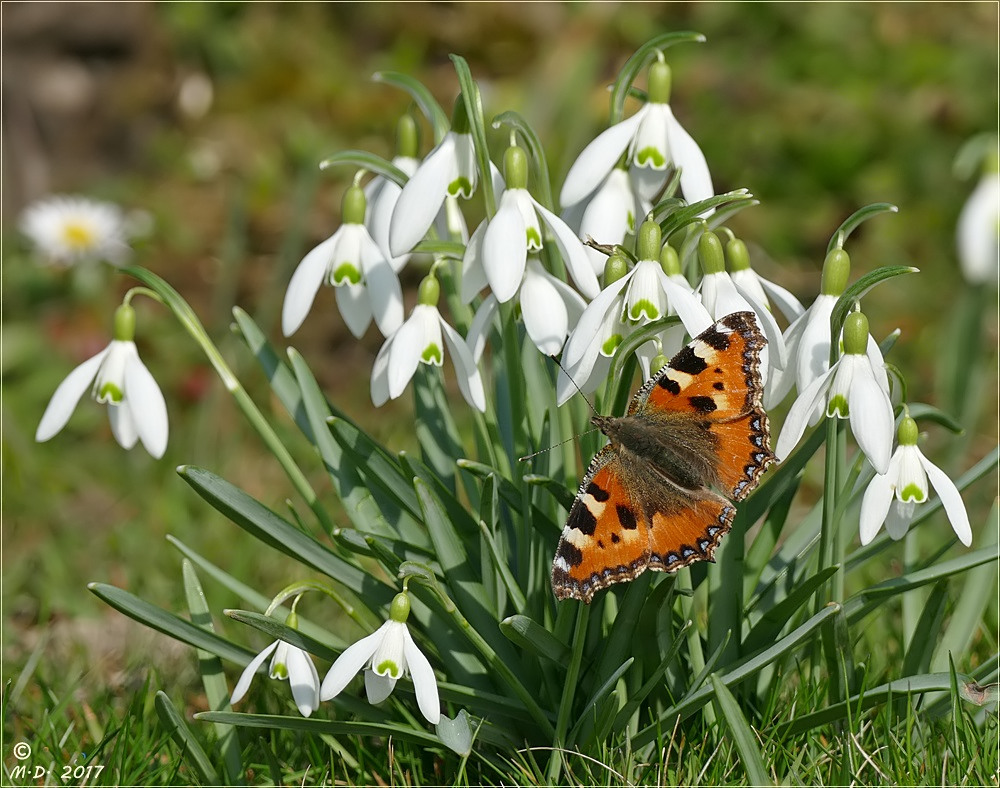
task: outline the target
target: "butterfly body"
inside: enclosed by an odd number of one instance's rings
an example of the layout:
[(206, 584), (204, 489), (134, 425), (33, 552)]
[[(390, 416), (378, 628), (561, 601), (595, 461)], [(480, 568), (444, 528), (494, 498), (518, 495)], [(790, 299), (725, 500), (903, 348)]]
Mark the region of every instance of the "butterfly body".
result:
[(762, 473), (776, 459), (770, 449), (767, 417), (761, 405), (762, 388), (758, 359), (765, 342), (750, 311), (728, 315), (694, 339), (638, 391), (623, 417), (593, 416), (592, 421), (609, 439), (609, 444), (594, 457), (571, 509), (552, 566), (552, 585), (557, 598), (576, 598), (588, 603), (597, 591), (611, 584), (630, 580), (647, 569), (672, 572), (697, 560), (711, 560), (720, 540), (730, 530), (736, 509), (728, 499), (743, 500), (757, 484)]

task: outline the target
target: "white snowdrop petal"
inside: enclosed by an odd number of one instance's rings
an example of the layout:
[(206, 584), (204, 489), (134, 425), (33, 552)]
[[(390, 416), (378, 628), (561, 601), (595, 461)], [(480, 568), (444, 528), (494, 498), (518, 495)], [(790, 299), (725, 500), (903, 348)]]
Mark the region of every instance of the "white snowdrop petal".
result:
[(568, 330), (568, 316), (565, 304), (554, 286), (545, 279), (537, 260), (529, 260), (528, 267), (520, 292), (520, 303), (526, 331), (534, 344), (543, 354), (551, 356), (557, 354), (563, 346)]
[(455, 134), (449, 131), (439, 145), (431, 151), (405, 185), (396, 202), (389, 233), (390, 254), (396, 256), (408, 253), (422, 239), (433, 222), (445, 198), (448, 186), (458, 175)]
[(791, 452), (802, 436), (806, 428), (811, 423), (811, 418), (817, 410), (817, 406), (824, 400), (831, 378), (837, 371), (836, 367), (813, 381), (806, 389), (801, 392), (789, 410), (781, 429), (775, 448), (775, 453), (779, 460), (783, 461)]
[(90, 386), (110, 349), (110, 345), (96, 355), (83, 362), (71, 371), (55, 390), (48, 404), (36, 431), (35, 439), (39, 442), (47, 441), (61, 430), (68, 421), (80, 399)]
[(417, 311), (421, 305), (417, 306), (409, 318), (397, 331), (393, 336), (393, 342), (389, 352), (388, 375), (388, 386), (390, 398), (394, 399), (400, 396), (415, 373), (426, 344), (426, 331)]
[(517, 292), (524, 274), (527, 255), (524, 222), (516, 203), (516, 190), (508, 190), (501, 199), (497, 212), (489, 222), (483, 239), (482, 252), (482, 260), (486, 278), (493, 293), (501, 304), (509, 301)]
[(108, 416), (112, 433), (118, 443), (127, 450), (132, 449), (138, 441), (139, 435), (135, 421), (135, 417), (127, 400), (123, 400), (120, 404), (108, 404)]
[(168, 416), (165, 401), (161, 391), (154, 378), (136, 354), (125, 363), (125, 393), (126, 403), (131, 412), (139, 438), (150, 455), (158, 459), (162, 457), (166, 449), (168, 438)]
[(282, 309), (282, 331), (285, 337), (292, 335), (301, 325), (309, 311), (319, 289), (333, 260), (343, 228), (339, 228), (337, 232), (310, 251), (297, 266), (286, 291)]
[(286, 663), (288, 672), (288, 678), (293, 698), (301, 715), (307, 718), (319, 706), (319, 688), (320, 684), (318, 674), (314, 664), (306, 652), (297, 647), (291, 646), (288, 650)]
[(859, 519), (860, 540), (862, 545), (868, 545), (878, 532), (884, 522), (889, 509), (893, 494), (893, 487), (887, 475), (876, 474), (866, 489), (862, 500)]
[(404, 653), (413, 683), (419, 709), (430, 724), (435, 725), (440, 721), (440, 703), (437, 685), (433, 670), (428, 660), (418, 648), (407, 629), (404, 636)]
[(671, 109), (667, 105), (667, 132), (674, 165), (681, 169), (681, 190), (687, 203), (695, 203), (709, 198), (715, 195), (707, 162), (699, 146), (674, 117)]
[(346, 326), (356, 338), (362, 337), (372, 321), (372, 310), (368, 292), (363, 284), (354, 285), (346, 284), (335, 288), (335, 296), (339, 311)]
[(646, 107), (642, 107), (636, 114), (604, 131), (588, 144), (580, 154), (567, 174), (560, 195), (560, 204), (567, 205), (578, 202), (594, 191), (629, 145), (646, 111)]
[(931, 484), (941, 501), (952, 527), (960, 541), (967, 547), (972, 545), (972, 533), (966, 508), (955, 483), (938, 467), (921, 455), (921, 461)]
[(394, 689), (398, 680), (389, 675), (380, 675), (370, 669), (366, 669), (364, 673), (366, 695), (369, 703), (373, 705), (378, 705), (387, 699)]
[(463, 258), (462, 267), (461, 295), (463, 303), (469, 303), (482, 290), (488, 285), (486, 274), (483, 264), (483, 242), (488, 225), (488, 221), (483, 220), (469, 239)]
[(477, 365), (483, 354), (488, 336), (493, 323), (493, 319), (499, 308), (499, 303), (492, 293), (484, 299), (476, 313), (470, 326), (466, 343)]
[(320, 701), (329, 700), (339, 694), (350, 681), (373, 656), (381, 644), (386, 634), (388, 626), (391, 622), (385, 622), (379, 629), (345, 649), (333, 664), (323, 680), (320, 691)]
[(849, 402), (849, 414), (852, 432), (859, 446), (879, 473), (887, 472), (892, 449), (894, 430), (894, 419), (891, 405), (871, 373), (864, 374), (864, 367), (860, 367), (850, 383)]
[(242, 673), (235, 686), (229, 704), (234, 705), (240, 701), (245, 695), (251, 685), (253, 677), (266, 660), (277, 647), (280, 641), (275, 641), (268, 646), (254, 657), (248, 664)]
[(375, 407), (380, 407), (390, 398), (389, 394), (388, 377), (389, 353), (393, 338), (391, 337), (385, 340), (376, 357), (373, 366), (370, 389), (371, 398)]
[(481, 412), (485, 412), (486, 408), (485, 392), (481, 377), (471, 352), (465, 342), (455, 329), (441, 319), (440, 324), (453, 361), (460, 390), (467, 401)]
[(595, 298), (601, 292), (598, 280), (582, 243), (573, 231), (563, 220), (535, 201), (534, 208), (551, 231), (570, 276), (581, 292), (588, 298)]

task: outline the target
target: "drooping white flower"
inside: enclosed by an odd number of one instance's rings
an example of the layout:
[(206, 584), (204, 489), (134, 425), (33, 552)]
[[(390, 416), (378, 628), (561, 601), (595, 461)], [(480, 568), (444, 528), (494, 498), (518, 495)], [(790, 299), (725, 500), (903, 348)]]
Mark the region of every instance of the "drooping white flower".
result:
[(418, 303), (401, 327), (388, 337), (377, 355), (374, 363), (371, 382), (371, 398), (376, 407), (400, 396), (415, 373), (420, 363), (442, 367), (446, 345), (451, 355), (460, 390), (468, 403), (485, 413), (486, 404), (483, 383), (474, 359), (465, 341), (442, 317), (436, 306), (441, 289), (432, 273), (420, 285)]
[[(521, 285), (518, 291), (518, 299), (525, 328), (529, 337), (541, 353), (549, 356), (556, 355), (562, 348), (571, 326), (576, 325), (586, 306), (585, 300), (564, 282), (545, 271), (537, 257), (529, 256)], [(477, 364), (482, 355), (489, 330), (499, 309), (499, 301), (492, 292), (483, 300), (470, 326), (467, 343)]]
[(878, 472), (887, 473), (891, 452), (894, 420), (886, 371), (879, 347), (868, 334), (868, 321), (861, 312), (848, 314), (843, 333), (844, 352), (837, 363), (800, 393), (790, 409), (778, 439), (775, 454), (783, 461), (798, 442), (807, 427), (817, 421), (817, 406), (825, 401), (827, 417), (849, 418), (852, 432), (858, 445)]
[(120, 208), (114, 204), (76, 196), (52, 196), (34, 202), (25, 209), (20, 218), (19, 227), (34, 245), (46, 263), (64, 267), (83, 262), (105, 261), (117, 265), (123, 263), (130, 251), (127, 239), (126, 220)]
[(988, 163), (987, 170), (966, 202), (959, 217), (957, 232), (958, 255), (963, 274), (970, 284), (989, 284), (996, 288), (1000, 279), (1000, 172), (995, 171), (999, 166), (993, 153), (993, 159)]
[(529, 253), (536, 254), (543, 248), (542, 224), (548, 228), (572, 279), (583, 294), (592, 298), (600, 291), (597, 279), (582, 243), (565, 222), (534, 199), (525, 187), (527, 180), (527, 157), (520, 147), (511, 145), (504, 156), (507, 185), (500, 196), (496, 214), (477, 229), (467, 247), (463, 262), (462, 293), (466, 301), (470, 301), (486, 282), (500, 304), (508, 301), (515, 296), (524, 279), (526, 263)]
[[(404, 267), (411, 257), (410, 252), (395, 256), (391, 255), (389, 243), (389, 230), (393, 213), (402, 189), (396, 182), (379, 174), (369, 182), (364, 189), (368, 207), (365, 223), (373, 239), (396, 273)], [(397, 156), (392, 159), (392, 164), (411, 178), (420, 163), (415, 157)]]
[[(266, 659), (271, 656), (269, 671), (270, 678), (289, 682), (295, 703), (301, 715), (308, 718), (318, 706), (320, 698), (320, 680), (315, 666), (309, 654), (300, 648), (278, 639), (256, 655), (246, 667), (238, 680), (231, 697), (230, 704), (235, 705), (245, 696), (255, 675)], [(288, 625), (294, 627), (294, 612), (288, 618)]]
[(594, 191), (626, 152), (628, 162), (635, 168), (639, 196), (648, 200), (655, 196), (666, 180), (669, 166), (681, 170), (680, 186), (684, 197), (691, 204), (711, 197), (714, 193), (706, 160), (698, 145), (676, 120), (669, 105), (671, 75), (669, 67), (658, 60), (650, 67), (647, 103), (633, 116), (609, 128), (593, 140), (581, 153), (566, 176), (560, 198), (562, 205), (573, 205)]
[(927, 459), (917, 446), (918, 429), (913, 419), (906, 415), (901, 421), (898, 431), (898, 445), (890, 460), (885, 474), (876, 474), (865, 491), (860, 512), (860, 538), (863, 545), (870, 543), (884, 522), (888, 533), (897, 541), (905, 536), (918, 508), (928, 500), (930, 482), (938, 494), (955, 534), (964, 545), (971, 546), (972, 534), (966, 509), (956, 485), (942, 470)]
[(441, 719), (439, 696), (436, 679), (430, 663), (414, 642), (405, 623), (411, 607), (406, 592), (395, 595), (390, 610), (390, 618), (375, 632), (348, 647), (333, 664), (322, 683), (320, 698), (325, 701), (337, 696), (363, 667), (369, 666), (365, 673), (366, 694), (370, 703), (375, 704), (382, 702), (391, 694), (398, 680), (408, 673), (412, 679), (418, 706), (422, 714), (431, 724), (436, 725)]
[[(622, 244), (627, 236), (636, 232), (637, 216), (645, 216), (652, 206), (636, 195), (626, 169), (615, 166), (596, 190), (579, 202), (564, 207), (563, 217), (570, 226), (578, 229), (578, 237), (585, 240), (589, 237), (602, 244), (611, 245)], [(606, 256), (596, 249), (585, 246), (585, 250), (595, 274), (600, 275), (603, 271)]]
[(403, 309), (401, 286), (392, 265), (372, 238), (364, 224), (366, 202), (362, 188), (354, 184), (346, 191), (343, 203), (343, 223), (335, 233), (308, 253), (298, 265), (289, 283), (282, 308), (282, 331), (288, 337), (301, 326), (323, 281), (335, 287), (338, 306), (345, 323), (354, 336), (361, 338), (373, 318), (383, 335), (388, 336), (402, 323)]
[(159, 459), (165, 452), (168, 435), (168, 420), (165, 402), (159, 387), (139, 357), (133, 340), (135, 316), (131, 306), (124, 304), (116, 310), (114, 339), (105, 349), (76, 367), (56, 389), (36, 430), (36, 441), (43, 442), (49, 440), (65, 426), (84, 392), (91, 386), (93, 399), (107, 405), (111, 429), (118, 443), (129, 450), (140, 440), (150, 455)]
[[(695, 336), (713, 324), (710, 315), (694, 293), (666, 273), (665, 269), (680, 268), (675, 253), (669, 245), (660, 247), (660, 228), (654, 221), (648, 220), (640, 228), (637, 248), (640, 259), (630, 272), (624, 272), (624, 262), (616, 255), (610, 256), (605, 276), (605, 288), (587, 307), (567, 341), (557, 382), (557, 403), (562, 404), (576, 392), (575, 382), (585, 393), (599, 385), (600, 377), (594, 371), (605, 370), (610, 358), (633, 326), (647, 323), (675, 313), (690, 335)], [(648, 371), (648, 362), (658, 351), (650, 347), (650, 352), (639, 355), (644, 364), (644, 371)]]

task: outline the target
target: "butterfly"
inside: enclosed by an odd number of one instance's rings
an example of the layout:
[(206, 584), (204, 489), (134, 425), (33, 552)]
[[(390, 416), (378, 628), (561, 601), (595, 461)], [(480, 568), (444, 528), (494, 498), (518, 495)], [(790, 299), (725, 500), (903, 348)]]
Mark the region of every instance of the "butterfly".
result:
[(557, 599), (574, 598), (589, 604), (596, 592), (612, 584), (632, 580), (647, 569), (671, 572), (699, 560), (710, 561), (723, 536), (730, 530), (736, 509), (729, 499), (741, 501), (756, 487), (765, 469), (777, 460), (770, 447), (768, 418), (763, 408), (759, 355), (766, 342), (752, 312), (736, 312), (724, 317), (695, 338), (636, 392), (624, 417), (592, 416), (591, 421), (611, 442), (594, 456), (571, 508), (556, 551), (550, 578)]

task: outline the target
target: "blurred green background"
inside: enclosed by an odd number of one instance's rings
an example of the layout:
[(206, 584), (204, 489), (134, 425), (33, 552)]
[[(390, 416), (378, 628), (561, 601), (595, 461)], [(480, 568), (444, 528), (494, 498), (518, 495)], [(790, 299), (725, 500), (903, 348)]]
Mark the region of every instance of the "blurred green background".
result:
[[(163, 539), (170, 532), (268, 595), (296, 577), (298, 567), (275, 553), (262, 554), (175, 477), (174, 465), (207, 466), (281, 512), (292, 490), (187, 338), (160, 306), (139, 300), (139, 351), (164, 390), (171, 419), (170, 445), (165, 459), (155, 463), (139, 448), (127, 454), (112, 441), (103, 409), (85, 400), (61, 435), (39, 446), (32, 437), (48, 398), (67, 371), (108, 342), (112, 310), (131, 282), (110, 273), (96, 281), (36, 266), (15, 224), (24, 205), (49, 193), (83, 193), (150, 214), (152, 231), (137, 243), (134, 261), (163, 275), (191, 302), (327, 501), (333, 497), (321, 466), (268, 391), (258, 369), (227, 331), (234, 303), (256, 316), (275, 340), (282, 293), (295, 263), (338, 225), (339, 198), (352, 172), (319, 172), (317, 162), (340, 149), (361, 148), (391, 157), (394, 122), (409, 103), (402, 93), (369, 80), (375, 70), (405, 71), (424, 81), (448, 111), (457, 88), (448, 53), (464, 54), (481, 86), (487, 117), (515, 108), (543, 138), (557, 184), (579, 151), (607, 123), (608, 85), (630, 53), (654, 33), (688, 29), (706, 34), (708, 43), (671, 48), (674, 113), (705, 151), (718, 192), (746, 186), (762, 201), (730, 225), (749, 243), (757, 270), (811, 302), (830, 233), (855, 209), (871, 202), (894, 202), (900, 212), (865, 224), (848, 244), (856, 276), (883, 264), (916, 265), (923, 273), (893, 280), (866, 299), (865, 308), (877, 338), (898, 327), (903, 334), (890, 359), (907, 375), (909, 398), (946, 407), (958, 373), (944, 365), (957, 314), (970, 297), (955, 260), (954, 229), (959, 211), (976, 180), (956, 178), (952, 164), (964, 141), (997, 125), (997, 4), (865, 4), (669, 3), (645, 4), (4, 4), (3, 333), (3, 680), (16, 678), (33, 653), (35, 674), (60, 687), (134, 687), (128, 667), (142, 661), (180, 679), (193, 677), (193, 655), (135, 627), (86, 592), (88, 580), (112, 582), (169, 609), (181, 610), (180, 556)], [(368, 375), (381, 339), (373, 327), (361, 343), (349, 336), (326, 289), (292, 343), (307, 357), (330, 398), (395, 450), (413, 446), (409, 403), (403, 398), (376, 412), (368, 400)], [(925, 451), (954, 474), (969, 467), (996, 443), (996, 295), (988, 293), (979, 378), (982, 382), (961, 451), (950, 449), (944, 430), (932, 426)], [(977, 531), (995, 491), (977, 488), (966, 498)], [(237, 601), (209, 584), (209, 601), (218, 610)], [(410, 303), (420, 271), (407, 269)], [(468, 210), (471, 228), (482, 210), (475, 199)]]

